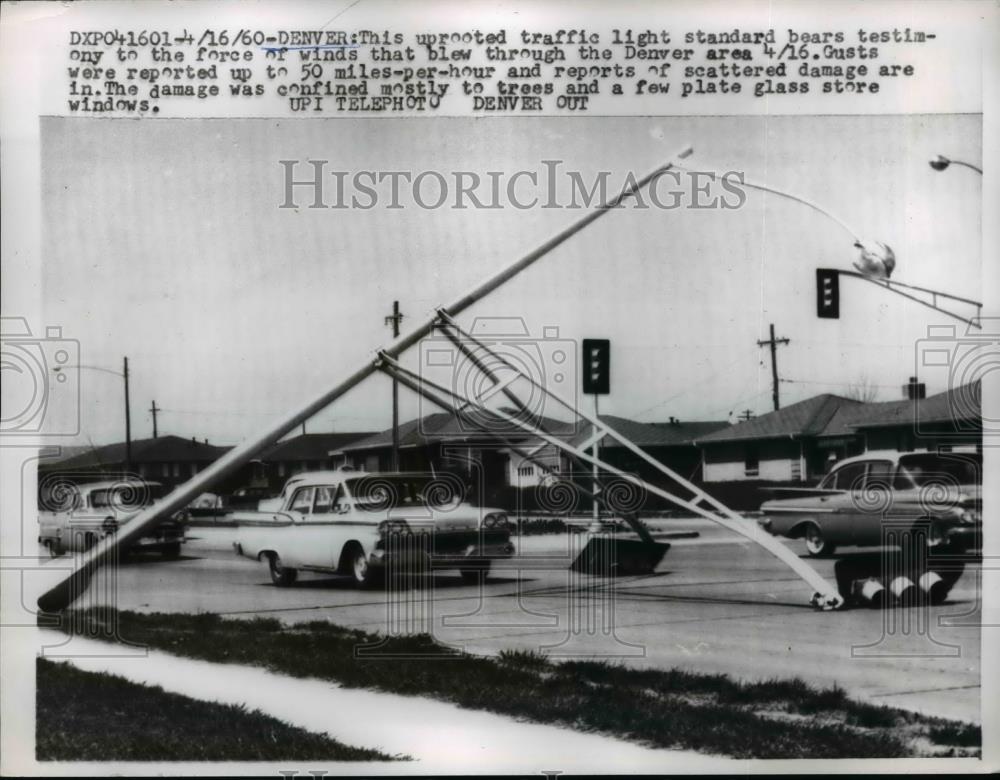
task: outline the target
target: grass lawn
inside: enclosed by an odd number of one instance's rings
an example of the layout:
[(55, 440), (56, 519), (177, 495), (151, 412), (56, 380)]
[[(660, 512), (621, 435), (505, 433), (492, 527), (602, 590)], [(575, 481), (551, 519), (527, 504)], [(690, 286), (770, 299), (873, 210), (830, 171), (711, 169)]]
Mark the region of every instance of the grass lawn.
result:
[(264, 761), (285, 760), (370, 761), (393, 760), (377, 751), (351, 747), (322, 735), (305, 731), (264, 714), (241, 707), (201, 701), (132, 682), (113, 675), (82, 671), (66, 663), (56, 663), (40, 658), (37, 662), (36, 760), (93, 761)]
[[(640, 670), (603, 662), (585, 661), (554, 663), (535, 653), (506, 652), (495, 659), (458, 653), (435, 643), (430, 636), (387, 638), (320, 621), (288, 627), (275, 619), (223, 619), (216, 615), (117, 613), (119, 636), (177, 655), (212, 661), (262, 666), (287, 676), (329, 679), (346, 686), (433, 697), (465, 707), (620, 737), (656, 747), (687, 749), (737, 758), (870, 758), (980, 755), (980, 727), (852, 700), (842, 689), (817, 689), (798, 679), (742, 683), (723, 675), (696, 674), (677, 670)], [(82, 611), (72, 615), (63, 624), (91, 636), (100, 635), (107, 611)], [(372, 658), (357, 654), (357, 647), (382, 643)]]

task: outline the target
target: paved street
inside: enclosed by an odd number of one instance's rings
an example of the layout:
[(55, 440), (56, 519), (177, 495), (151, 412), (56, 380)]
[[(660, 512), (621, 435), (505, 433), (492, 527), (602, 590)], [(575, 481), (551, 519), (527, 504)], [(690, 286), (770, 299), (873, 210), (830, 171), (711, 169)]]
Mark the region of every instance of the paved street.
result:
[[(817, 612), (808, 605), (810, 589), (762, 549), (706, 522), (682, 520), (672, 523), (672, 531), (698, 530), (699, 538), (677, 539), (654, 575), (613, 579), (583, 577), (560, 567), (537, 569), (534, 556), (572, 555), (566, 535), (525, 537), (519, 546), (520, 557), (508, 568), (496, 571), (484, 587), (464, 584), (456, 572), (438, 572), (416, 588), (358, 591), (342, 578), (306, 575), (291, 589), (272, 586), (266, 565), (236, 557), (231, 550), (233, 528), (193, 528), (181, 561), (134, 560), (121, 567), (118, 598), (120, 608), (144, 611), (214, 612), (237, 617), (271, 616), (290, 623), (319, 620), (382, 633), (430, 632), (440, 641), (477, 653), (493, 653), (509, 648), (544, 651), (555, 657), (604, 657), (643, 667), (675, 667), (752, 679), (799, 677), (820, 686), (838, 685), (865, 699), (944, 716), (980, 722), (980, 613), (976, 590), (978, 566), (969, 566), (944, 605), (924, 610)], [(813, 561), (823, 576), (833, 580), (833, 561)], [(801, 553), (801, 542), (788, 542)], [(88, 598), (100, 598), (94, 588)]]

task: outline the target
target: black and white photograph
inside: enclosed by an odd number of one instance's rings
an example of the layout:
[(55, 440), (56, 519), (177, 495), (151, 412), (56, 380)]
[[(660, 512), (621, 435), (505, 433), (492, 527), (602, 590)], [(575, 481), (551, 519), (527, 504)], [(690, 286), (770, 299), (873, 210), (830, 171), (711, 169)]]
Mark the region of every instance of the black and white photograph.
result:
[[(987, 3), (860, 3), (825, 9), (815, 2), (624, 5), (347, 3), (155, 3), (7, 3), (0, 10), (4, 47), (2, 388), (3, 774), (18, 775), (499, 775), (995, 771), (996, 545), (999, 335), (995, 163), (996, 7)], [(14, 57), (30, 58), (31, 77), (7, 73)]]

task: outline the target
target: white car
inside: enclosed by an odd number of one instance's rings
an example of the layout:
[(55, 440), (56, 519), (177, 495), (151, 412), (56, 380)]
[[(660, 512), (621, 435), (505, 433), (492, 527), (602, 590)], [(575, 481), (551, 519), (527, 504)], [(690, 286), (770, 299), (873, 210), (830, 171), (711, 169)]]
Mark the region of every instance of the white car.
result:
[(288, 498), (295, 487), (307, 479), (314, 479), (322, 476), (339, 481), (349, 474), (358, 472), (349, 467), (343, 467), (337, 470), (304, 472), (291, 477), (287, 480), (279, 495), (271, 498), (260, 499), (257, 504), (257, 512), (272, 512), (281, 511), (287, 504)]
[(455, 568), (470, 582), (486, 576), (493, 560), (513, 556), (508, 517), (501, 511), (475, 507), (461, 499), (464, 489), (452, 475), (421, 475), (402, 473), (368, 474), (341, 470), (297, 475), (278, 512), (240, 515), (234, 546), (238, 554), (257, 560), (268, 560), (272, 582), (282, 586), (294, 583), (300, 570), (335, 573), (350, 576), (360, 587), (380, 581), (387, 570), (398, 571), (406, 567)]
[[(57, 490), (58, 495), (44, 496), (39, 516), (39, 542), (54, 556), (70, 552), (82, 552), (88, 550), (104, 537), (114, 534), (137, 513), (163, 496), (165, 489), (159, 482), (132, 480), (103, 481), (77, 485), (61, 484)], [(159, 552), (166, 557), (178, 557), (185, 539), (185, 526), (182, 516), (178, 515), (159, 524), (154, 531), (138, 540), (128, 551)]]

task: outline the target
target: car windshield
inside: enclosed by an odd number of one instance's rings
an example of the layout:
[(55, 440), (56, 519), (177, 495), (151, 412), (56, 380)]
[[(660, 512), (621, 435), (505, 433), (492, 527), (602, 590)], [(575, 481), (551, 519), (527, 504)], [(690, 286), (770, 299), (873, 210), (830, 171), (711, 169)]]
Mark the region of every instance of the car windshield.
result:
[(91, 507), (99, 509), (112, 508), (124, 511), (137, 510), (152, 503), (163, 496), (165, 491), (162, 485), (134, 483), (129, 483), (118, 486), (93, 490), (88, 497)]
[(452, 480), (429, 477), (422, 477), (369, 475), (348, 480), (345, 484), (357, 507), (367, 511), (383, 511), (389, 509), (408, 507), (440, 507), (455, 503), (461, 500), (459, 484)]
[[(942, 482), (963, 485), (981, 484), (981, 455), (969, 453), (953, 454), (922, 453), (901, 457), (899, 461), (899, 475), (909, 477), (915, 486), (920, 487), (930, 484)], [(897, 487), (901, 486), (897, 479)]]

